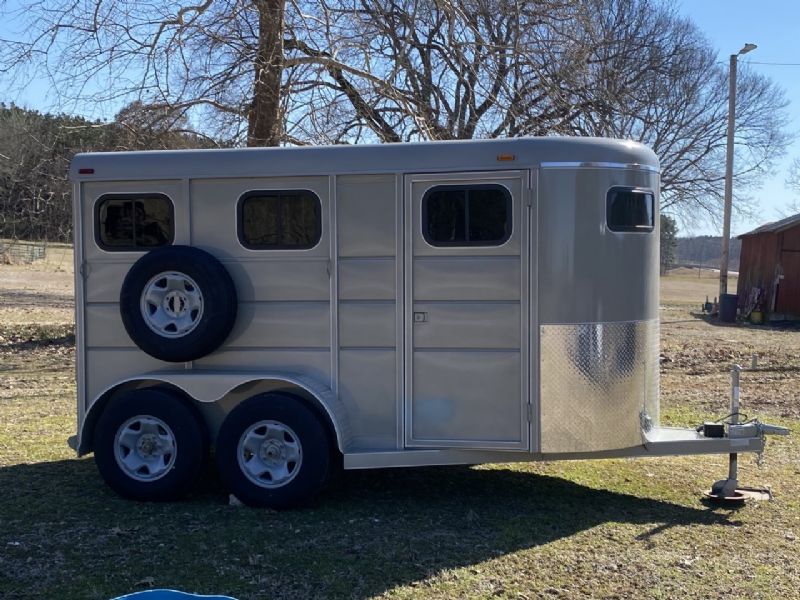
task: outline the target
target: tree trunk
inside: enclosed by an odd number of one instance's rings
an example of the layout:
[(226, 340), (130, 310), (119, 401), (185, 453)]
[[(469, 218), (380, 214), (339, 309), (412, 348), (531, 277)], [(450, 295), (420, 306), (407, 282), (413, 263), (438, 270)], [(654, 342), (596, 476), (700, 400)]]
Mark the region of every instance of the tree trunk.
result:
[(280, 95), (284, 55), (283, 42), (284, 16), (284, 0), (253, 0), (259, 14), (259, 42), (254, 67), (255, 73), (252, 102), (248, 116), (248, 146), (276, 146), (280, 143), (282, 132), (282, 121), (280, 112)]

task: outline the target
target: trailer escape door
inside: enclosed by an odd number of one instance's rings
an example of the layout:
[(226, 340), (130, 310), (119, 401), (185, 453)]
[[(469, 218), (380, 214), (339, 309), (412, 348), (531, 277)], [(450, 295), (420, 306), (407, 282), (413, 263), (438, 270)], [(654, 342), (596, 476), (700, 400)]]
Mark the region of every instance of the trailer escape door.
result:
[(528, 299), (529, 223), (527, 171), (405, 176), (405, 442), (408, 447), (460, 447), (498, 449), (529, 449), (529, 425), (528, 421), (530, 316)]

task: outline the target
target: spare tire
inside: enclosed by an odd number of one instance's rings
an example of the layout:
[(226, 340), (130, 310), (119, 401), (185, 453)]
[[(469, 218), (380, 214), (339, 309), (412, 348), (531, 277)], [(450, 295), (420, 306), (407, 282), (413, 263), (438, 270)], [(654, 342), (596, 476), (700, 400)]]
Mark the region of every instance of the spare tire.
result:
[(188, 246), (165, 246), (150, 251), (135, 262), (124, 279), (120, 294), (120, 314), (128, 335), (141, 350), (158, 359), (171, 362), (185, 362), (200, 358), (216, 350), (228, 336), (236, 319), (238, 300), (233, 280), (222, 264), (208, 252)]

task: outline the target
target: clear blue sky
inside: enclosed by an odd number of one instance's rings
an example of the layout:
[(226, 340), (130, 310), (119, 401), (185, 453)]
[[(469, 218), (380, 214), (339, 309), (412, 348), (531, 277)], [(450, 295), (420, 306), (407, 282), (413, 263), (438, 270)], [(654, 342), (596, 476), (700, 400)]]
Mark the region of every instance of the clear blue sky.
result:
[[(782, 66), (756, 63), (800, 63), (800, 0), (764, 0), (760, 2), (739, 0), (678, 0), (676, 10), (696, 23), (719, 53), (720, 62), (726, 63), (730, 54), (735, 53), (747, 42), (757, 43), (758, 49), (741, 58), (740, 63), (750, 63), (750, 67), (778, 82), (786, 91), (789, 101), (790, 131), (795, 134), (800, 133), (800, 66)], [(792, 159), (800, 156), (800, 134), (791, 147), (786, 156), (775, 164), (775, 174), (764, 178), (762, 187), (750, 194), (760, 205), (759, 217), (754, 220), (744, 220), (734, 215), (732, 230), (734, 235), (747, 231), (765, 222), (780, 218), (780, 212), (790, 204), (793, 195), (784, 187), (789, 165)], [(12, 101), (31, 108), (81, 113), (80, 107), (55, 105), (58, 99), (50, 92), (47, 81), (33, 81), (23, 89), (0, 91), (0, 101)], [(97, 107), (91, 107), (91, 114), (86, 116), (108, 119), (112, 118), (119, 106), (112, 106), (99, 113)], [(5, 19), (0, 25), (0, 37), (13, 37), (18, 25)], [(720, 233), (710, 224), (701, 224), (693, 231), (681, 231), (680, 235)], [(0, 6), (12, 9), (17, 6), (17, 0), (0, 0)]]
[[(706, 35), (711, 43), (719, 52), (720, 61), (727, 62), (730, 55), (738, 52), (746, 42), (758, 44), (757, 49), (740, 58), (740, 64), (749, 63), (750, 68), (771, 78), (784, 88), (790, 104), (788, 108), (790, 120), (788, 127), (792, 133), (800, 134), (800, 66), (765, 65), (756, 63), (800, 63), (800, 0), (764, 0), (760, 1), (728, 0), (681, 0), (677, 6), (678, 12), (690, 18)], [(756, 221), (745, 221), (734, 218), (731, 232), (735, 235), (749, 230), (763, 223), (780, 218), (779, 210), (786, 208), (793, 197), (784, 184), (792, 158), (800, 157), (800, 137), (788, 150), (787, 156), (776, 164), (776, 173), (764, 179), (762, 188), (751, 193), (761, 207), (760, 216)], [(699, 229), (696, 233), (719, 234), (708, 225)]]

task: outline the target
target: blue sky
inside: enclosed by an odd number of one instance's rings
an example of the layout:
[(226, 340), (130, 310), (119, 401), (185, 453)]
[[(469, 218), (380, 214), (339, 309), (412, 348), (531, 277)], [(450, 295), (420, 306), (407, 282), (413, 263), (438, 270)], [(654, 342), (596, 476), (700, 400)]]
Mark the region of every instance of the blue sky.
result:
[[(720, 62), (726, 63), (730, 54), (735, 53), (747, 42), (757, 43), (758, 49), (741, 58), (740, 62), (776, 81), (786, 92), (789, 102), (789, 130), (796, 135), (800, 133), (800, 67), (759, 63), (800, 63), (800, 0), (763, 0), (759, 2), (739, 0), (677, 0), (676, 10), (696, 23), (719, 53)], [(765, 222), (777, 219), (794, 198), (784, 185), (792, 158), (800, 157), (800, 135), (785, 156), (775, 164), (775, 174), (764, 178), (762, 187), (749, 193), (760, 205), (759, 216), (754, 220), (745, 220), (733, 214), (732, 233), (736, 236)], [(62, 110), (66, 112), (81, 112), (70, 106), (56, 106), (57, 98), (50, 92), (46, 81), (33, 81), (24, 89), (0, 91), (0, 101), (11, 102), (41, 110)], [(692, 231), (682, 230), (680, 234), (719, 234), (712, 224), (700, 224)], [(14, 23), (4, 19), (0, 24), (0, 37), (13, 36)], [(119, 107), (113, 106), (100, 113), (94, 111), (87, 116), (110, 119)], [(7, 9), (17, 6), (17, 0), (0, 0), (0, 6)]]
[[(749, 63), (750, 68), (771, 78), (784, 88), (790, 104), (788, 108), (790, 120), (788, 127), (793, 134), (800, 134), (800, 66), (769, 65), (760, 63), (800, 63), (800, 3), (796, 0), (764, 0), (760, 1), (728, 0), (682, 0), (677, 6), (678, 12), (690, 18), (704, 32), (711, 43), (719, 52), (720, 61), (727, 63), (729, 55), (737, 53), (747, 41), (757, 44), (758, 48), (740, 59), (740, 64)], [(779, 210), (786, 208), (793, 197), (784, 184), (792, 158), (800, 157), (800, 136), (789, 149), (786, 157), (776, 163), (775, 174), (764, 179), (762, 188), (751, 193), (761, 208), (760, 217), (754, 221), (747, 221), (734, 217), (731, 232), (735, 235), (748, 231), (762, 223), (780, 218)], [(698, 229), (696, 233), (719, 234), (708, 225)]]

